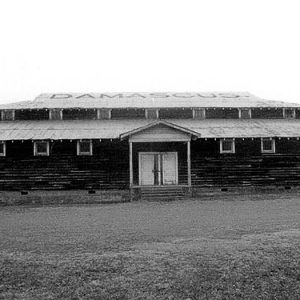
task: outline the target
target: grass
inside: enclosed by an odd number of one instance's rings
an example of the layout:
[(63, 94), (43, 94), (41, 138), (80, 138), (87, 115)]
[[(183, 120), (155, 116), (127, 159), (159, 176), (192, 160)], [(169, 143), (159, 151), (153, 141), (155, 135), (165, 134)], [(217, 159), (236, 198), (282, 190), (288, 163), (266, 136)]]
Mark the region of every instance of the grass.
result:
[(236, 196), (229, 201), (180, 201), (165, 203), (131, 203), (103, 206), (22, 207), (9, 207), (0, 209), (0, 299), (299, 299), (300, 291), (300, 236), (299, 221), (300, 203), (297, 196), (290, 194), (285, 197), (264, 200), (262, 195), (260, 201), (252, 201)]

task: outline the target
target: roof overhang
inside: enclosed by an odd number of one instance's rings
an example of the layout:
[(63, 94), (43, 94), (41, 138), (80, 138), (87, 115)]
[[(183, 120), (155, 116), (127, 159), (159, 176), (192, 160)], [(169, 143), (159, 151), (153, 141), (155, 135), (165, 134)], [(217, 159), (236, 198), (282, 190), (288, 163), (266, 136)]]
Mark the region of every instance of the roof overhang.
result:
[(0, 141), (27, 140), (60, 140), (97, 139), (128, 139), (133, 138), (135, 133), (144, 133), (143, 129), (151, 131), (152, 127), (152, 133), (158, 132), (157, 137), (164, 138), (159, 132), (159, 128), (154, 128), (158, 123), (158, 126), (165, 127), (165, 131), (173, 132), (178, 137), (188, 140), (198, 138), (204, 139), (241, 138), (262, 138), (267, 137), (290, 138), (300, 138), (300, 119), (284, 119), (280, 120), (274, 119), (244, 119), (228, 119), (224, 120), (218, 119), (194, 120), (187, 119), (183, 120), (165, 120), (157, 121), (146, 119), (135, 120), (69, 120), (25, 121), (4, 121), (0, 122)]

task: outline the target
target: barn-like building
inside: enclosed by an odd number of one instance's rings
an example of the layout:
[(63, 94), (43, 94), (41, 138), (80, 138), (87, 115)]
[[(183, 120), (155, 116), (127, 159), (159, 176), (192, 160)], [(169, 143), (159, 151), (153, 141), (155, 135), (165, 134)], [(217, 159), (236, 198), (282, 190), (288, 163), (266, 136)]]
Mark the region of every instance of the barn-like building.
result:
[(1, 105), (0, 140), (0, 190), (68, 190), (72, 189), (93, 190), (125, 190), (135, 197), (164, 193), (178, 195), (210, 187), (221, 189), (233, 187), (262, 186), (300, 186), (300, 104), (264, 100), (245, 92), (238, 93), (136, 93), (41, 94), (34, 100)]

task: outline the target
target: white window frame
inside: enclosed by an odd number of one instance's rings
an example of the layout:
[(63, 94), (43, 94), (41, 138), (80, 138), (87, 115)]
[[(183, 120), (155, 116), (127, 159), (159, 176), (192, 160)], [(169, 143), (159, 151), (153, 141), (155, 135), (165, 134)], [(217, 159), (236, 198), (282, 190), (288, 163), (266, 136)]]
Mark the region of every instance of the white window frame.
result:
[[(34, 152), (34, 156), (49, 156), (50, 150), (50, 148), (49, 141), (34, 141), (34, 146), (33, 148)], [(46, 152), (38, 152), (37, 145), (39, 143), (46, 143), (46, 148), (47, 146)]]
[[(261, 153), (275, 153), (276, 151), (275, 139), (273, 138), (262, 138), (261, 141)], [(273, 149), (269, 150), (264, 149), (264, 141), (272, 141), (272, 148)]]
[[(288, 119), (295, 119), (296, 117), (296, 110), (293, 108), (284, 108), (283, 111), (283, 118)], [(287, 117), (286, 112), (286, 110), (291, 110), (292, 112), (292, 117)]]
[[(221, 139), (220, 142), (220, 153), (222, 154), (231, 153), (235, 153), (235, 139)], [(232, 144), (231, 150), (223, 150), (223, 142), (226, 141), (231, 141), (231, 146)]]
[(148, 119), (148, 111), (151, 110), (155, 110), (155, 115), (156, 115), (155, 119), (159, 119), (159, 109), (155, 109), (151, 108), (153, 109), (150, 108), (149, 109), (145, 109), (145, 118)]
[[(92, 140), (78, 140), (77, 143), (77, 155), (80, 156), (84, 156), (84, 155), (88, 156), (92, 156), (93, 154), (93, 145)], [(80, 152), (80, 143), (83, 142), (89, 142), (90, 146), (90, 151), (88, 152)]]
[(253, 118), (252, 117), (251, 108), (240, 108), (238, 109), (239, 119), (245, 119), (243, 118), (242, 117), (242, 110), (248, 110), (249, 115), (249, 119)]
[(0, 156), (3, 157), (7, 156), (6, 155), (6, 143), (7, 142), (4, 141), (0, 142), (0, 144), (4, 145), (3, 146), (3, 152), (0, 152)]
[(207, 119), (206, 118), (206, 109), (204, 108), (193, 108), (192, 115), (193, 113), (193, 119), (197, 119), (202, 120), (200, 119), (202, 118), (196, 118), (196, 111), (202, 111), (203, 113), (203, 117), (202, 119)]

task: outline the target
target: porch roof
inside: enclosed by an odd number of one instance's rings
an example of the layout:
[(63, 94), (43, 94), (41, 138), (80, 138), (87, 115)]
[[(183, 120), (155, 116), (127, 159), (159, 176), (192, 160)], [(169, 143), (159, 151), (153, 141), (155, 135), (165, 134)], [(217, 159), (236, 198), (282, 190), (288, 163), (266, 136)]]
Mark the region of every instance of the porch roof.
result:
[(177, 124), (171, 123), (167, 121), (161, 120), (157, 121), (155, 121), (145, 125), (132, 130), (121, 134), (120, 137), (122, 139), (129, 137), (132, 137), (140, 134), (144, 132), (152, 129), (155, 127), (159, 127), (163, 126), (176, 131), (179, 133), (197, 138), (199, 138), (201, 135), (195, 131), (192, 130), (187, 127), (183, 127)]
[[(66, 139), (119, 139), (124, 134), (155, 123), (153, 120), (86, 120), (58, 121), (51, 120), (47, 121), (5, 121), (0, 122), (0, 140), (40, 140), (51, 139), (55, 140)], [(221, 138), (274, 137), (300, 137), (300, 120), (271, 120), (253, 119), (247, 120), (231, 119), (223, 120), (217, 119), (195, 120), (174, 120), (167, 120), (168, 123), (181, 128), (187, 132), (194, 132), (202, 138)]]

